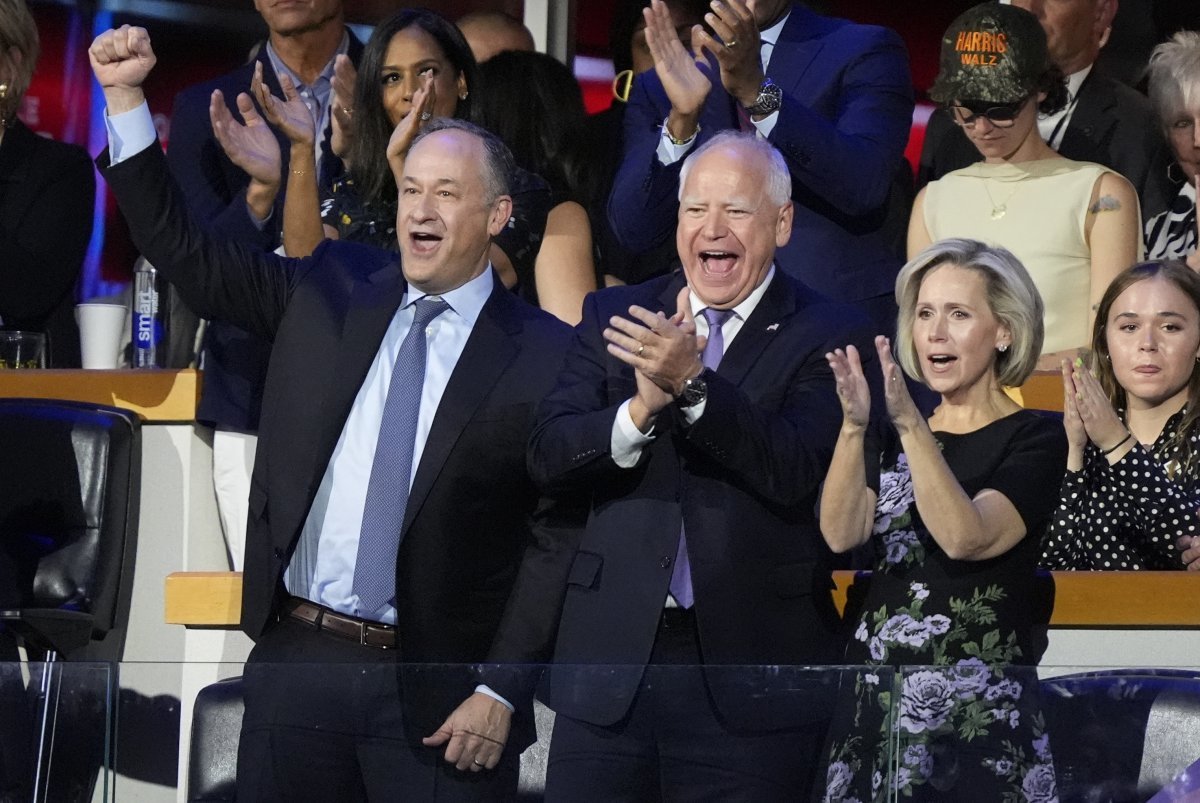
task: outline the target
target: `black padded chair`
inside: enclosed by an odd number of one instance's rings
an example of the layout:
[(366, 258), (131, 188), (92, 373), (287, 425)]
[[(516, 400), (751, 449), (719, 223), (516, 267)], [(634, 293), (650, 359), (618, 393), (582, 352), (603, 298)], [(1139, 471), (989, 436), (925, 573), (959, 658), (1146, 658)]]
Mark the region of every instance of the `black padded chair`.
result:
[(1086, 672), (1042, 680), (1041, 693), (1056, 771), (1059, 799), (1065, 803), (1072, 801), (1144, 801), (1156, 794), (1200, 757), (1200, 673), (1180, 670), (1122, 669)]
[[(133, 567), (138, 528), (141, 473), (140, 421), (134, 413), (109, 406), (53, 400), (0, 399), (0, 629), (5, 640), (24, 643), (30, 661), (45, 660), (47, 667), (41, 678), (42, 729), (38, 743), (34, 796), (47, 796), (45, 767), (49, 759), (47, 723), (72, 721), (72, 712), (91, 712), (93, 701), (74, 700), (54, 683), (63, 673), (54, 671), (55, 660), (116, 662), (121, 659), (130, 605)], [(82, 775), (92, 778), (106, 747), (102, 742), (88, 758), (73, 748), (69, 758), (84, 768)], [(107, 724), (103, 712), (89, 717), (104, 735)], [(112, 671), (107, 696), (111, 699), (117, 681)], [(76, 788), (89, 784), (76, 778)]]
[(197, 695), (193, 712), (189, 753), (187, 800), (191, 803), (210, 803), (236, 800), (236, 774), (237, 752), (244, 709), (242, 677), (233, 677), (203, 687)]

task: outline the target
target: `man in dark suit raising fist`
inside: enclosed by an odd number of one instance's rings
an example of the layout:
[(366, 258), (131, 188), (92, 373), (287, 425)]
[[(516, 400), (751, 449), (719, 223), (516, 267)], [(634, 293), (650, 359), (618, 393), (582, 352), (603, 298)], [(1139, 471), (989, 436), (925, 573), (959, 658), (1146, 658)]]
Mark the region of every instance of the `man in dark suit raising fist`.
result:
[(210, 237), (187, 214), (161, 155), (140, 86), (155, 61), (146, 30), (126, 27), (99, 35), (89, 53), (106, 98), (111, 148), (99, 161), (140, 249), (202, 314), (224, 318), (273, 341), (264, 397), (261, 438), (252, 479), (241, 626), (257, 642), (246, 669), (246, 709), (239, 755), (239, 800), (505, 800), (515, 793), (518, 753), (533, 739), (531, 697), (520, 673), (496, 667), (482, 673), (422, 670), (421, 664), (535, 663), (551, 632), (563, 583), (537, 555), (556, 549), (553, 526), (562, 523), (560, 506), (540, 498), (525, 469), (524, 452), (536, 402), (550, 389), (568, 341), (568, 327), (507, 293), (490, 267), (487, 248), (509, 218), (511, 157), (500, 141), (472, 125), (451, 120), (434, 125), (413, 144), (400, 185), (397, 227), (401, 256), (342, 241), (325, 241), (308, 259), (287, 259)]

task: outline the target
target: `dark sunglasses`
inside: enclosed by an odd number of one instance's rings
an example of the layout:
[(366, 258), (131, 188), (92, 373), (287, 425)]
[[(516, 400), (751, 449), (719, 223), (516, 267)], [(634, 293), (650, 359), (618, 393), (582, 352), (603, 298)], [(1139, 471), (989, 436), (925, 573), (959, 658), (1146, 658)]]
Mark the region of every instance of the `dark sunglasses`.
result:
[(993, 126), (1002, 128), (1011, 126), (1029, 99), (1026, 97), (1014, 102), (1005, 104), (996, 104), (985, 101), (962, 100), (949, 105), (948, 109), (957, 124), (966, 128), (973, 128), (977, 120), (982, 117), (986, 117)]

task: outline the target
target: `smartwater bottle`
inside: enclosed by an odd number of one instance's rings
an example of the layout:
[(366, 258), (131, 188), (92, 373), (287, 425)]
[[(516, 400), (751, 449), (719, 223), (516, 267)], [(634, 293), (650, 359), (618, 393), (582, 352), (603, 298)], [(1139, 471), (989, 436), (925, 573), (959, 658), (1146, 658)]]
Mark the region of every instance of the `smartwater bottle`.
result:
[(165, 281), (154, 267), (143, 258), (139, 258), (135, 267), (132, 306), (132, 367), (137, 368), (166, 368), (168, 347), (167, 334), (167, 287)]

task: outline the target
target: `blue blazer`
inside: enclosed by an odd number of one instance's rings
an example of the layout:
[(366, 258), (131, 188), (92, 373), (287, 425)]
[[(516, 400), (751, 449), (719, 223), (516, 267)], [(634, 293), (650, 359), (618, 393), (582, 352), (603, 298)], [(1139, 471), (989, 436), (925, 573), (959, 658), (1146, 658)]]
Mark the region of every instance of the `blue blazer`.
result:
[[(889, 197), (912, 125), (913, 95), (906, 51), (901, 38), (891, 30), (822, 16), (795, 4), (772, 53), (767, 75), (783, 90), (782, 108), (769, 140), (783, 154), (791, 173), (795, 216), (791, 241), (777, 253), (777, 264), (787, 273), (836, 300), (854, 301), (892, 293), (901, 258), (890, 245), (885, 222)], [(609, 200), (609, 219), (620, 243), (639, 254), (674, 236), (680, 163), (663, 167), (656, 156), (662, 123), (671, 107), (657, 75), (651, 70), (636, 80), (625, 115), (625, 152)], [(713, 87), (701, 112), (698, 145), (721, 130), (739, 128), (736, 102), (724, 89), (714, 71)]]

